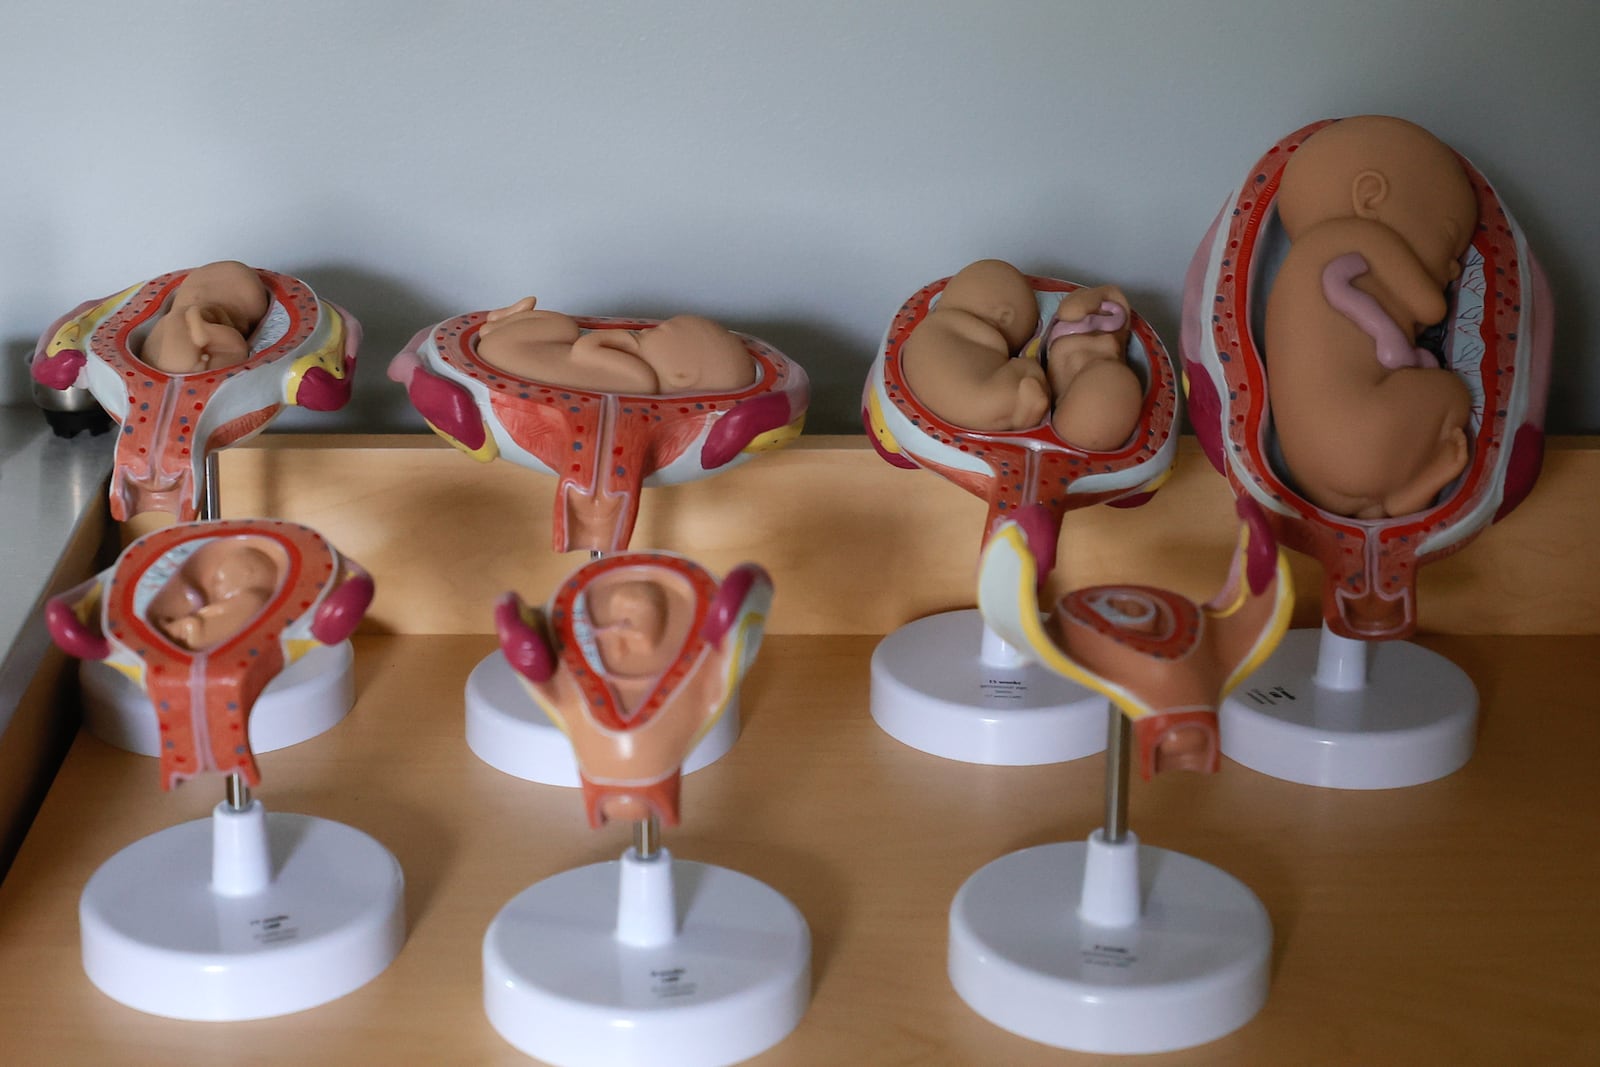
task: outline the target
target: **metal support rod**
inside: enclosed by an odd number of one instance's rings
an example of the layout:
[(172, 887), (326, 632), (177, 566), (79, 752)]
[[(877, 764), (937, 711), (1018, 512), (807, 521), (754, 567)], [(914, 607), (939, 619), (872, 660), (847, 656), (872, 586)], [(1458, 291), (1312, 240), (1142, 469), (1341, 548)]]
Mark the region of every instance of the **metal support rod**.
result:
[(653, 811), (645, 818), (634, 822), (634, 853), (639, 860), (652, 860), (660, 853), (660, 829), (658, 817)]
[(225, 787), (225, 796), (228, 807), (234, 811), (243, 811), (250, 807), (252, 800), (251, 790), (237, 771), (228, 775)]
[(202, 496), (201, 520), (212, 521), (220, 519), (220, 497), (219, 456), (214, 450), (207, 455), (205, 463), (205, 477)]
[(1131, 722), (1118, 707), (1112, 706), (1109, 712), (1105, 792), (1106, 808), (1103, 836), (1107, 844), (1120, 843), (1125, 837), (1128, 827), (1128, 793), (1131, 740)]

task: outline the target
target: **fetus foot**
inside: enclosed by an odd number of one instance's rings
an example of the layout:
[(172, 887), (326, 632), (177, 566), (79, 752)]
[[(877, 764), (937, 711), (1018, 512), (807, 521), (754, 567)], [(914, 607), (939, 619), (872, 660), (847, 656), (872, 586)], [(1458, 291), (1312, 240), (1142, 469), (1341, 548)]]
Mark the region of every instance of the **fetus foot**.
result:
[(1052, 427), (1057, 436), (1069, 445), (1087, 451), (1111, 451), (1125, 444), (1136, 428), (1143, 401), (1143, 387), (1136, 373), (1121, 360), (1095, 360), (1079, 371), (1056, 401)]
[(1466, 467), (1469, 459), (1469, 446), (1464, 429), (1452, 426), (1446, 429), (1435, 453), (1413, 481), (1390, 494), (1383, 500), (1383, 512), (1389, 516), (1403, 516), (1422, 511), (1431, 505), (1438, 493), (1458, 477)]
[(1005, 429), (1018, 430), (1033, 427), (1043, 421), (1049, 409), (1050, 399), (1043, 371), (1035, 360), (1012, 359), (1009, 365), (1016, 365), (1017, 382), (1014, 397), (1015, 402)]

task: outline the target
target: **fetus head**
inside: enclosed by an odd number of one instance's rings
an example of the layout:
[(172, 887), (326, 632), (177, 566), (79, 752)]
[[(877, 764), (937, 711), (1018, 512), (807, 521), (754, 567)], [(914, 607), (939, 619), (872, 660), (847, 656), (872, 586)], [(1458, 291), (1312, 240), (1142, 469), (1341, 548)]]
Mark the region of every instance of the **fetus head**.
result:
[(181, 374), (218, 370), (241, 363), (249, 356), (248, 336), (266, 314), (271, 300), (268, 291), (255, 270), (237, 261), (218, 261), (191, 270), (173, 292), (169, 308), (153, 326), (140, 351), (142, 361), (166, 373)]
[(1477, 220), (1477, 199), (1465, 170), (1450, 148), (1423, 128), (1400, 119), (1383, 116), (1360, 116), (1337, 121), (1313, 134), (1298, 149), (1285, 168), (1277, 199), (1280, 220), (1291, 241), (1309, 227), (1333, 218), (1354, 217), (1377, 221), (1400, 235), (1442, 287), (1460, 274), (1459, 259), (1470, 243)]
[(1000, 330), (1012, 350), (1018, 349), (1031, 338), (1038, 322), (1038, 304), (1031, 285), (1025, 276), (1012, 265), (1000, 260), (988, 259), (970, 264), (952, 277), (943, 290), (937, 307), (966, 311)]
[(661, 394), (728, 392), (747, 387), (755, 381), (757, 366), (740, 337), (716, 323), (700, 316), (683, 315), (670, 318), (637, 336), (638, 356), (655, 371)]
[(679, 588), (664, 571), (661, 579), (622, 572), (598, 577), (585, 592), (588, 614), (605, 671), (617, 678), (653, 678), (666, 670), (682, 649), (693, 614), (692, 598), (687, 588)]

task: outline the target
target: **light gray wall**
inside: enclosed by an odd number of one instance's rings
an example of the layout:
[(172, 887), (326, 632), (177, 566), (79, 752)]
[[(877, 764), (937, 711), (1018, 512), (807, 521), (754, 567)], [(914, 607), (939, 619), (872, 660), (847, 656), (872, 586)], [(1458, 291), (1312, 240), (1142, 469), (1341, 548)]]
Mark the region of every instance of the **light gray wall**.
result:
[(1552, 429), (1600, 432), (1595, 256), (1600, 244), (1595, 175), (1600, 172), (1600, 5), (1590, 1), (1134, 0), (1096, 4), (1017, 0), (605, 3), (274, 0), (125, 3), (28, 0), (0, 19), (0, 303), (1, 401), (26, 395), (20, 354), (60, 311), (165, 271), (230, 256), (297, 275), (356, 312), (369, 327), (356, 404), (340, 417), (291, 412), (280, 428), (389, 429), (421, 426), (381, 370), (417, 327), (535, 292), (547, 306), (588, 314), (706, 313), (771, 340), (811, 370), (815, 430), (855, 431), (860, 382), (891, 313), (914, 288), (983, 255), (1085, 282), (1118, 281), (1173, 346), (1185, 263), (1226, 193), (1272, 141), (1314, 118), (1372, 111), (1399, 114), (1428, 126), (1476, 162), (1498, 187), (1549, 268), (1560, 306)]

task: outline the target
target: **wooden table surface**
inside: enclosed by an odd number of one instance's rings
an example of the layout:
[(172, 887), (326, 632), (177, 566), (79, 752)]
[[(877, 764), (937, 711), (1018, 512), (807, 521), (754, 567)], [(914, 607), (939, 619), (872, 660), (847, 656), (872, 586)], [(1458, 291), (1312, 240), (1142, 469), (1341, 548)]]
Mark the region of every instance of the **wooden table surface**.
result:
[[(1425, 638), (1470, 673), (1484, 701), (1479, 751), (1461, 772), (1425, 787), (1375, 792), (1321, 790), (1273, 780), (1227, 762), (1218, 776), (1173, 775), (1133, 786), (1131, 824), (1145, 842), (1183, 851), (1225, 868), (1261, 896), (1276, 928), (1272, 988), (1266, 1008), (1242, 1030), (1202, 1048), (1129, 1062), (1185, 1064), (1600, 1064), (1600, 773), (1600, 637)], [(569, 867), (616, 857), (630, 842), (627, 828), (588, 831), (576, 792), (514, 780), (477, 761), (462, 739), (461, 683), (492, 637), (358, 637), (358, 707), (328, 735), (261, 758), (268, 809), (328, 816), (370, 832), (394, 852), (406, 871), (409, 942), (384, 975), (344, 999), (296, 1015), (243, 1023), (184, 1023), (139, 1014), (101, 995), (81, 973), (75, 905), (90, 873), (120, 847), (181, 820), (204, 817), (221, 794), (215, 779), (160, 794), (154, 763), (80, 735), (0, 892), (0, 1062), (9, 1065), (199, 1064), (529, 1064), (491, 1029), (481, 1007), (480, 940), (496, 910), (527, 885)], [(876, 729), (867, 712), (869, 636), (770, 637), (744, 690), (745, 734), (730, 756), (684, 781), (685, 825), (665, 839), (676, 855), (740, 869), (788, 895), (813, 929), (814, 1002), (797, 1030), (757, 1065), (1068, 1065), (1096, 1061), (1010, 1036), (970, 1012), (950, 988), (945, 969), (947, 907), (962, 881), (985, 862), (1014, 849), (1086, 835), (1099, 822), (1101, 760), (1026, 769), (955, 764), (905, 748)]]

